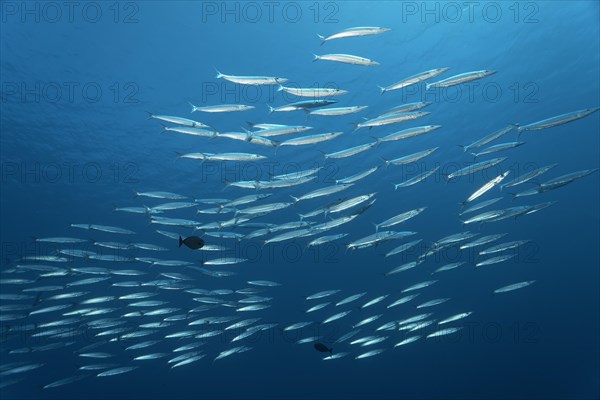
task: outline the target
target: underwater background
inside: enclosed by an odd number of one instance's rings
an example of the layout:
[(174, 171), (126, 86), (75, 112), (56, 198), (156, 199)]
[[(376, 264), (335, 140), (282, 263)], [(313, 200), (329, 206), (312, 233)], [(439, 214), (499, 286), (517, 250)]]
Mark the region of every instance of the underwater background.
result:
[[(282, 284), (268, 290), (273, 306), (259, 313), (264, 322), (280, 324), (250, 341), (251, 351), (213, 362), (230, 341), (218, 338), (205, 347), (210, 356), (186, 367), (171, 369), (164, 360), (138, 361), (139, 368), (127, 374), (104, 378), (91, 377), (57, 388), (41, 389), (48, 383), (77, 374), (83, 360), (73, 352), (98, 339), (89, 334), (78, 336), (72, 346), (44, 352), (10, 355), (11, 349), (43, 344), (3, 324), (0, 363), (35, 362), (45, 366), (26, 373), (0, 377), (21, 380), (0, 389), (1, 399), (130, 398), (362, 398), (411, 399), (598, 398), (600, 388), (599, 314), (600, 306), (600, 192), (597, 172), (556, 190), (514, 200), (507, 190), (494, 189), (482, 199), (503, 196), (500, 208), (551, 201), (557, 204), (534, 214), (487, 224), (462, 226), (459, 203), (501, 170), (448, 182), (439, 173), (414, 186), (395, 190), (393, 185), (433, 167), (452, 172), (474, 158), (459, 148), (512, 123), (526, 124), (561, 114), (600, 105), (600, 5), (594, 1), (510, 2), (319, 2), (78, 2), (72, 9), (61, 2), (6, 2), (1, 3), (1, 217), (2, 271), (12, 268), (26, 255), (54, 254), (55, 246), (40, 245), (34, 238), (65, 236), (104, 241), (123, 239), (103, 232), (79, 231), (68, 225), (78, 223), (116, 226), (136, 231), (135, 240), (170, 248), (167, 258), (199, 263), (207, 258), (177, 246), (177, 241), (155, 233), (156, 228), (191, 236), (192, 228), (152, 225), (148, 216), (115, 212), (115, 207), (156, 205), (161, 201), (134, 196), (141, 191), (168, 191), (194, 198), (235, 198), (256, 192), (225, 186), (226, 182), (265, 179), (272, 175), (323, 166), (314, 184), (273, 190), (272, 202), (290, 201), (289, 195), (302, 194), (399, 156), (438, 146), (438, 151), (412, 165), (385, 167), (351, 187), (344, 196), (378, 192), (373, 206), (353, 222), (335, 229), (350, 235), (328, 247), (306, 248), (307, 238), (294, 239), (295, 246), (263, 246), (262, 241), (210, 240), (230, 247), (227, 256), (248, 258), (249, 262), (227, 267), (238, 275), (216, 279), (185, 268), (169, 267), (197, 279), (193, 285), (213, 289), (241, 289), (249, 279), (268, 279)], [(306, 314), (308, 294), (339, 288), (338, 298), (365, 291), (362, 301), (389, 293), (388, 304), (408, 285), (429, 279), (436, 266), (463, 260), (468, 264), (443, 276), (419, 301), (448, 296), (452, 300), (437, 307), (441, 317), (472, 310), (459, 335), (423, 340), (396, 349), (389, 338), (381, 355), (355, 360), (360, 351), (347, 344), (332, 344), (357, 321), (376, 312), (354, 309), (353, 320), (304, 328), (302, 333), (286, 335), (278, 329), (295, 322), (324, 319), (339, 309)], [(384, 258), (393, 245), (346, 251), (347, 242), (374, 233), (373, 224), (420, 206), (428, 210), (397, 230), (416, 231), (425, 244), (467, 230), (480, 234), (507, 233), (506, 240), (530, 240), (513, 262), (474, 269), (474, 253), (445, 252), (410, 271), (384, 277), (390, 268), (412, 260), (409, 255)], [(558, 163), (546, 178), (599, 167), (600, 112), (580, 120), (546, 130), (522, 132), (519, 139), (527, 144), (492, 157), (508, 157), (503, 166), (512, 170), (509, 180), (537, 167)], [(148, 113), (195, 118), (222, 132), (239, 131), (249, 122), (315, 126), (309, 133), (344, 131), (341, 138), (305, 147), (270, 149), (238, 141), (202, 138), (167, 132)], [(269, 113), (267, 105), (279, 106), (299, 99), (279, 93), (276, 86), (246, 87), (215, 78), (217, 68), (223, 74), (281, 76), (300, 87), (330, 86), (348, 90), (335, 106), (369, 105), (365, 112), (337, 117), (308, 116), (302, 111)], [(421, 124), (440, 124), (442, 128), (426, 135), (387, 144), (347, 159), (325, 159), (319, 151), (330, 153), (397, 131), (393, 127), (353, 130), (355, 124), (403, 103), (432, 101)], [(497, 71), (493, 76), (445, 91), (426, 91), (424, 83), (381, 95), (377, 85), (386, 86), (423, 70), (450, 67), (444, 76), (483, 69)], [(177, 158), (177, 152), (256, 152), (269, 156), (268, 163), (203, 162)], [(332, 200), (319, 197), (258, 219), (274, 223), (285, 223)], [(317, 33), (326, 36), (354, 26), (378, 26), (392, 29), (381, 35), (333, 40), (321, 45)], [(300, 337), (316, 334), (335, 351), (352, 351), (351, 356), (325, 362), (310, 344), (295, 344)], [(382, 65), (369, 67), (312, 60), (313, 54), (346, 53), (374, 59)], [(240, 113), (190, 114), (190, 102), (196, 105), (247, 104), (256, 108)], [(381, 307), (382, 322), (418, 315), (412, 303), (401, 311)], [(529, 288), (495, 295), (493, 289), (525, 280), (536, 280)], [(190, 295), (161, 292), (173, 307), (188, 308)], [(209, 222), (216, 218), (178, 209), (167, 216)], [(106, 284), (93, 290), (96, 296), (119, 295), (124, 291)], [(171, 352), (172, 343), (164, 339), (152, 351)], [(19, 288), (2, 284), (0, 293), (19, 293)], [(147, 264), (131, 263), (122, 268), (148, 269)], [(43, 316), (45, 321), (62, 318), (57, 312)], [(68, 265), (89, 265), (79, 258)]]

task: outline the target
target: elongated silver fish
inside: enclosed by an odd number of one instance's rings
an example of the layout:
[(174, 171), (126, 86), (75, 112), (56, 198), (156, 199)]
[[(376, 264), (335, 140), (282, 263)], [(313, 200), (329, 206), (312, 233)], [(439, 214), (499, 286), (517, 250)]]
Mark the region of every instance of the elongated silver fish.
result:
[(500, 252), (519, 247), (530, 242), (529, 240), (517, 240), (519, 241), (514, 241), (503, 243), (490, 247), (479, 252), (479, 255), (487, 255)]
[(318, 143), (331, 140), (336, 138), (343, 134), (343, 132), (332, 132), (330, 133), (316, 134), (307, 136), (299, 137), (287, 140), (279, 144), (279, 146), (297, 146)]
[(480, 162), (478, 163), (472, 164), (458, 170), (447, 175), (446, 179), (449, 181), (454, 178), (475, 173), (492, 167), (499, 164), (507, 159), (507, 157), (500, 157), (502, 158), (497, 158)]
[(334, 158), (336, 159), (349, 157), (360, 153), (370, 149), (377, 145), (377, 142), (371, 142), (373, 143), (368, 143), (352, 147), (342, 150), (331, 153), (322, 153), (326, 159), (330, 158)]
[(329, 186), (315, 190), (305, 194), (298, 197), (291, 196), (295, 203), (296, 203), (302, 200), (307, 200), (330, 195), (350, 188), (354, 184), (344, 184), (340, 185), (335, 185)]
[(544, 129), (565, 124), (585, 117), (598, 111), (600, 107), (595, 107), (571, 112), (552, 117), (539, 121), (522, 126), (515, 124), (517, 128), (519, 133), (523, 131), (538, 130)]
[(491, 189), (499, 184), (510, 174), (510, 170), (504, 172), (486, 183), (481, 187), (477, 190), (463, 202), (463, 205), (476, 199), (484, 194)]
[(426, 83), (426, 90), (429, 90), (431, 88), (436, 88), (440, 87), (443, 88), (452, 86), (468, 82), (486, 77), (492, 75), (497, 71), (485, 70), (476, 71), (468, 72), (452, 76), (448, 78), (432, 83)]
[(357, 65), (366, 66), (377, 66), (381, 64), (373, 60), (366, 58), (353, 55), (345, 54), (333, 54), (319, 55), (313, 54), (313, 61), (323, 60), (339, 62), (340, 63)]
[(525, 142), (521, 142), (517, 141), (515, 142), (510, 142), (498, 144), (488, 147), (476, 153), (471, 153), (474, 157), (475, 158), (476, 158), (482, 155), (489, 154), (510, 149), (514, 148), (519, 147), (525, 144)]
[(392, 165), (396, 165), (396, 166), (408, 164), (419, 160), (431, 154), (436, 151), (440, 147), (433, 148), (421, 151), (405, 156), (390, 160), (383, 159), (386, 166)]
[(437, 167), (418, 175), (403, 182), (396, 184), (394, 184), (394, 190), (397, 190), (399, 188), (408, 187), (416, 184), (425, 180), (430, 176), (437, 172), (438, 171), (440, 167), (438, 165)]
[(191, 113), (192, 112), (198, 112), (196, 111), (203, 112), (211, 113), (232, 112), (245, 111), (250, 110), (256, 108), (253, 106), (237, 104), (227, 104), (208, 106), (199, 107), (189, 103), (192, 109)]
[(378, 224), (374, 224), (377, 232), (381, 226), (385, 228), (393, 226), (404, 222), (415, 217), (421, 213), (426, 210), (427, 207), (421, 207), (397, 215), (386, 220)]
[(395, 90), (410, 86), (426, 80), (437, 76), (445, 72), (450, 69), (447, 67), (430, 70), (413, 75), (389, 86), (385, 87), (377, 86), (380, 90), (382, 95), (386, 92)]
[(377, 142), (382, 142), (399, 140), (409, 138), (428, 133), (435, 130), (440, 128), (442, 125), (428, 125), (426, 126), (421, 126), (405, 129), (401, 131), (390, 134), (382, 138), (376, 138)]
[(217, 73), (216, 78), (219, 79), (223, 79), (235, 83), (243, 85), (271, 85), (280, 84), (286, 82), (287, 80), (286, 78), (265, 76), (245, 76), (227, 75), (220, 72), (216, 70)]
[(386, 114), (365, 121), (360, 123), (355, 124), (355, 131), (361, 128), (365, 127), (369, 127), (384, 126), (420, 118), (430, 114), (430, 112), (424, 111), (415, 111), (413, 112), (401, 112)]
[(335, 116), (346, 115), (356, 113), (365, 110), (369, 106), (349, 106), (347, 107), (326, 108), (315, 110), (310, 112), (310, 115), (331, 116)]
[(156, 115), (149, 112), (149, 118), (152, 118), (167, 122), (189, 127), (200, 128), (210, 128), (209, 126), (200, 122), (193, 120), (185, 118), (174, 116), (160, 115)]
[(557, 166), (558, 164), (555, 163), (550, 165), (538, 168), (523, 174), (511, 181), (504, 184), (500, 186), (502, 191), (505, 187), (512, 187), (529, 181), (547, 172)]
[(315, 98), (335, 96), (342, 95), (348, 93), (348, 91), (336, 88), (318, 87), (310, 88), (306, 88), (286, 87), (282, 85), (279, 85), (277, 91), (284, 91), (290, 94), (300, 97), (308, 97)]
[(502, 287), (495, 290), (494, 289), (494, 293), (502, 293), (511, 291), (523, 288), (535, 283), (535, 279), (530, 281), (525, 281), (512, 284), (505, 286)]
[(511, 259), (515, 257), (517, 255), (515, 254), (510, 254), (506, 255), (503, 255), (490, 258), (484, 260), (477, 263), (476, 263), (475, 267), (477, 267), (495, 264), (503, 262)]
[(314, 100), (307, 100), (291, 103), (283, 106), (277, 107), (273, 107), (268, 104), (269, 113), (276, 112), (287, 112), (291, 111), (302, 110), (306, 112), (310, 109), (322, 107), (329, 105), (335, 104), (336, 102), (335, 100), (323, 99), (318, 99)]
[(345, 310), (347, 311), (340, 312), (333, 315), (325, 319), (322, 323), (322, 324), (326, 324), (342, 318), (346, 316), (352, 312), (352, 310)]
[(459, 145), (465, 152), (471, 148), (477, 148), (489, 143), (494, 140), (506, 134), (512, 130), (514, 126), (509, 126), (498, 130), (468, 145)]
[(326, 37), (321, 35), (317, 35), (321, 41), (321, 45), (328, 41), (338, 39), (344, 38), (365, 36), (381, 34), (392, 30), (388, 28), (376, 27), (352, 27)]
[(448, 328), (440, 330), (437, 331), (427, 335), (426, 338), (431, 338), (443, 336), (455, 333), (462, 329), (462, 327), (451, 327), (453, 328)]
[(117, 375), (129, 372), (134, 370), (138, 368), (138, 366), (127, 366), (125, 367), (121, 367), (108, 370), (97, 374), (98, 377), (103, 377)]
[(456, 314), (449, 317), (445, 319), (438, 322), (438, 325), (440, 325), (456, 321), (467, 317), (471, 315), (473, 313), (471, 312), (465, 312), (457, 314)]
[(427, 287), (437, 282), (437, 280), (428, 280), (430, 281), (426, 281), (415, 284), (401, 291), (401, 293), (409, 292)]

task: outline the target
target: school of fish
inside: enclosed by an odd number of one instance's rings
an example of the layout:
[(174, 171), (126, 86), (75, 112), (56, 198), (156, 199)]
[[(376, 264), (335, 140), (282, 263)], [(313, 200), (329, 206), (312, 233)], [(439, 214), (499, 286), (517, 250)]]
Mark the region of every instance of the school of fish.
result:
[[(237, 132), (226, 132), (197, 120), (207, 113), (227, 113), (233, 117), (256, 107), (242, 104), (201, 105), (191, 102), (192, 117), (149, 114), (175, 142), (179, 134), (197, 136), (197, 150), (176, 154), (177, 163), (255, 163), (298, 148), (315, 157), (305, 168), (259, 179), (221, 182), (223, 191), (215, 193), (174, 193), (163, 187), (137, 192), (134, 203), (117, 206), (115, 213), (139, 214), (140, 221), (149, 222), (153, 240), (138, 240), (139, 230), (101, 224), (102, 220), (74, 224), (54, 236), (34, 239), (49, 252), (42, 254), (26, 254), (3, 269), (0, 277), (1, 387), (29, 383), (32, 371), (53, 366), (46, 361), (37, 361), (37, 354), (51, 351), (76, 359), (73, 373), (41, 384), (46, 391), (86, 379), (103, 379), (152, 367), (167, 369), (191, 368), (198, 363), (228, 362), (228, 358), (252, 356), (253, 338), (266, 331), (297, 335), (294, 342), (326, 360), (370, 358), (421, 341), (459, 333), (474, 311), (453, 302), (452, 293), (434, 294), (436, 284), (455, 269), (499, 268), (513, 260), (532, 238), (514, 237), (493, 230), (494, 222), (511, 218), (525, 224), (528, 216), (557, 203), (544, 195), (592, 174), (597, 170), (565, 171), (557, 163), (515, 175), (507, 163), (511, 150), (526, 145), (527, 135), (578, 120), (599, 111), (597, 107), (569, 112), (539, 121), (501, 126), (469, 144), (455, 143), (471, 155), (460, 161), (464, 167), (443, 173), (446, 182), (491, 171), (495, 172), (472, 186), (451, 216), (461, 228), (443, 237), (421, 237), (418, 231), (420, 215), (430, 212), (426, 199), (387, 210), (384, 221), (368, 216), (378, 197), (408, 192), (444, 169), (439, 167), (423, 170), (392, 187), (378, 187), (374, 177), (445, 151), (436, 145), (408, 154), (393, 143), (422, 135), (444, 135), (444, 127), (416, 121), (426, 116), (435, 116), (435, 106), (426, 102), (401, 104), (389, 110), (373, 110), (364, 104), (339, 105), (350, 88), (295, 87), (289, 77), (228, 75), (218, 72), (216, 77), (238, 85), (272, 85), (280, 92), (298, 97), (297, 101), (281, 105), (267, 104), (269, 114), (299, 111), (306, 122), (290, 125), (255, 122)], [(294, 282), (274, 282), (234, 249), (239, 243), (254, 242), (266, 247), (292, 241), (303, 248), (338, 244), (349, 258), (355, 252), (378, 250), (381, 265), (393, 263), (383, 274), (386, 279), (398, 279), (399, 289), (392, 293), (341, 290), (337, 288), (305, 287), (306, 307), (276, 320), (267, 312)], [(413, 85), (425, 85), (426, 90), (437, 90), (495, 75), (496, 70), (456, 71), (442, 65), (375, 89), (383, 95)], [(347, 176), (322, 184), (318, 162), (349, 158), (365, 153), (370, 164), (348, 165)], [(376, 68), (379, 62), (359, 55), (321, 53), (312, 60), (321, 63), (341, 63), (360, 70)], [(522, 276), (508, 276), (489, 290), (490, 296), (507, 296), (536, 282), (524, 271)], [(378, 27), (355, 27), (320, 38), (323, 50), (329, 41), (384, 34), (391, 29)], [(356, 114), (355, 128), (321, 131), (318, 122)], [(436, 262), (434, 255), (447, 251), (475, 252), (475, 261)], [(336, 323), (339, 328), (337, 337), (322, 337), (312, 328)], [(421, 279), (403, 283), (400, 278), (407, 270), (422, 271)], [(231, 140), (246, 142), (247, 152), (227, 151)], [(203, 140), (218, 144), (222, 152), (202, 152)], [(397, 149), (395, 158), (382, 158), (379, 152), (382, 147)], [(243, 277), (244, 285), (227, 284), (231, 276)], [(381, 135), (378, 127), (393, 126), (396, 132)], [(484, 225), (492, 231), (485, 234), (470, 227)], [(347, 145), (361, 135), (364, 143)], [(404, 127), (408, 121), (418, 126)]]

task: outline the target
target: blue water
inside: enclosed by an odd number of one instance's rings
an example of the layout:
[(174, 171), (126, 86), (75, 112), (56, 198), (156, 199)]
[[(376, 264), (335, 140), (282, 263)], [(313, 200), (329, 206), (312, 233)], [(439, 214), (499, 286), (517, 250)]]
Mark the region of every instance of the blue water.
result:
[[(467, 144), (510, 123), (529, 123), (560, 114), (599, 105), (600, 39), (598, 2), (586, 1), (461, 4), (409, 2), (275, 2), (272, 11), (262, 2), (167, 2), (79, 3), (71, 12), (63, 3), (1, 2), (1, 215), (2, 271), (13, 267), (23, 255), (46, 254), (56, 247), (35, 245), (33, 237), (72, 236), (105, 241), (125, 241), (131, 238), (69, 228), (70, 223), (91, 223), (120, 226), (138, 232), (134, 240), (174, 248), (166, 254), (134, 254), (197, 262), (212, 255), (192, 253), (154, 231), (158, 228), (190, 235), (190, 229), (151, 225), (147, 216), (114, 212), (115, 207), (158, 204), (162, 201), (132, 196), (137, 191), (164, 190), (196, 198), (235, 198), (253, 192), (236, 188), (223, 189), (225, 181), (267, 179), (270, 175), (323, 165), (315, 183), (279, 190), (268, 201), (289, 201), (289, 195), (305, 193), (393, 158), (436, 146), (440, 149), (414, 166), (383, 168), (338, 196), (309, 200), (258, 220), (285, 223), (336, 198), (377, 192), (377, 203), (354, 221), (330, 233), (348, 232), (347, 240), (315, 250), (305, 250), (306, 238), (264, 248), (261, 241), (211, 240), (234, 249), (226, 256), (243, 256), (251, 262), (221, 268), (239, 273), (219, 280), (189, 269), (176, 270), (196, 278), (196, 287), (242, 289), (248, 279), (269, 279), (283, 284), (265, 293), (274, 298), (272, 307), (256, 315), (281, 327), (304, 320), (320, 321), (339, 310), (332, 307), (307, 315), (305, 296), (321, 290), (342, 289), (334, 301), (358, 292), (369, 292), (360, 302), (385, 294), (391, 295), (373, 311), (353, 309), (351, 316), (330, 326), (305, 328), (301, 336), (322, 335), (328, 346), (364, 316), (385, 313), (372, 327), (417, 314), (414, 302), (449, 296), (451, 300), (432, 309), (438, 319), (464, 311), (473, 311), (460, 334), (436, 340), (426, 339), (392, 350), (399, 332), (383, 332), (385, 352), (372, 358), (354, 360), (362, 350), (345, 343), (333, 346), (335, 351), (352, 351), (351, 357), (324, 362), (310, 344), (293, 344), (300, 336), (284, 336), (275, 328), (250, 341), (251, 351), (211, 363), (216, 354), (232, 346), (225, 339), (215, 338), (202, 348), (209, 355), (201, 361), (171, 371), (165, 359), (136, 362), (141, 368), (121, 376), (87, 379), (58, 388), (41, 390), (45, 384), (73, 375), (83, 361), (72, 352), (96, 340), (91, 334), (76, 338), (77, 343), (67, 348), (28, 354), (8, 354), (8, 350), (32, 345), (26, 335), (11, 339), (3, 328), (0, 365), (16, 361), (45, 362), (44, 368), (8, 377), (24, 380), (0, 390), (1, 398), (317, 398), (540, 398), (597, 398), (600, 394), (599, 304), (600, 226), (598, 172), (551, 192), (511, 202), (511, 196), (495, 188), (481, 199), (505, 196), (495, 209), (557, 200), (552, 207), (528, 216), (464, 228), (457, 216), (460, 202), (502, 170), (498, 168), (447, 184), (439, 173), (418, 185), (394, 191), (392, 185), (438, 165), (445, 174), (473, 160), (457, 144)], [(426, 244), (466, 229), (485, 235), (506, 232), (508, 240), (532, 240), (513, 261), (474, 270), (472, 253), (446, 252), (409, 271), (384, 278), (386, 270), (414, 259), (422, 250), (386, 259), (382, 256), (398, 243), (345, 253), (344, 244), (374, 232), (372, 224), (422, 205), (429, 208), (420, 216), (392, 229), (417, 231)], [(523, 146), (497, 155), (510, 157), (501, 165), (512, 170), (510, 179), (536, 167), (558, 163), (542, 180), (599, 166), (600, 112), (583, 119), (551, 129), (522, 133)], [(311, 146), (275, 150), (241, 142), (163, 133), (159, 121), (147, 119), (147, 112), (195, 118), (225, 132), (247, 127), (246, 121), (315, 126), (313, 133), (344, 131), (342, 138)], [(299, 87), (334, 86), (350, 91), (336, 105), (368, 105), (366, 112), (342, 117), (306, 117), (302, 111), (268, 114), (267, 104), (279, 106), (297, 99), (277, 93), (273, 86), (245, 87), (215, 79), (215, 67), (225, 74), (282, 76)], [(354, 124), (399, 104), (430, 100), (429, 115), (402, 127), (439, 123), (443, 128), (423, 136), (383, 145), (350, 158), (325, 161), (319, 151), (334, 152), (397, 131), (395, 126), (351, 132)], [(426, 92), (424, 84), (380, 95), (376, 85), (388, 85), (423, 70), (451, 67), (442, 77), (483, 68), (498, 72), (489, 78), (444, 90)], [(434, 268), (461, 259), (469, 264), (436, 277), (441, 280), (409, 304), (387, 310), (384, 306), (399, 297), (401, 289), (429, 278)], [(267, 163), (206, 163), (176, 158), (176, 152), (254, 152), (270, 156)], [(317, 33), (328, 35), (352, 26), (383, 26), (393, 31), (377, 36), (333, 40), (320, 47)], [(197, 105), (237, 103), (254, 105), (255, 109), (240, 113), (190, 115), (189, 101)], [(312, 54), (347, 53), (374, 59), (382, 65), (367, 67), (312, 60)], [(178, 291), (159, 291), (173, 306), (188, 307), (190, 296)], [(524, 280), (537, 280), (531, 287), (495, 296), (495, 288)], [(164, 215), (210, 222), (216, 218), (181, 209)], [(94, 295), (119, 295), (130, 292), (98, 283)], [(173, 342), (164, 341), (147, 352), (171, 351)], [(122, 348), (113, 349), (123, 364), (132, 365)], [(135, 263), (120, 268), (149, 269), (147, 264)], [(31, 322), (61, 318), (53, 312)], [(18, 287), (3, 285), (2, 293), (18, 292)], [(89, 265), (79, 260), (69, 266)], [(156, 279), (153, 272), (142, 279)]]

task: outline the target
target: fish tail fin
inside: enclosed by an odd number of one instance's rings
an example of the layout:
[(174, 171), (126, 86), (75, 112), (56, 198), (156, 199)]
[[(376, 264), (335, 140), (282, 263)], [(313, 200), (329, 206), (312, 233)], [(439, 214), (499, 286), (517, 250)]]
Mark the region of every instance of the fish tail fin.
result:
[(274, 112), (274, 107), (273, 107), (269, 105), (267, 105), (269, 111), (269, 115), (270, 114)]
[(373, 223), (374, 227), (375, 225), (376, 233), (378, 233), (378, 231), (380, 224)]
[(386, 166), (386, 170), (389, 167), (390, 163), (388, 160), (383, 157), (380, 156), (380, 157), (383, 161), (385, 166)]
[(426, 90), (429, 90), (432, 85), (433, 84), (427, 83), (426, 84)]
[(199, 108), (193, 104), (192, 103), (188, 101), (188, 103), (191, 107), (192, 108), (191, 112), (193, 113), (194, 112)]
[(512, 127), (514, 128), (512, 129), (516, 129), (517, 133), (516, 139), (519, 140), (520, 136), (521, 133), (523, 129), (522, 128), (519, 123), (509, 123), (508, 125)]
[(177, 247), (181, 247), (183, 243), (183, 240), (181, 236), (179, 236), (179, 246)]
[(148, 119), (150, 119), (154, 118), (154, 114), (148, 111), (146, 111), (148, 115), (147, 118)]
[(320, 58), (321, 57), (313, 53), (313, 57), (314, 57), (312, 61), (314, 62), (315, 61), (319, 60)]
[(476, 160), (478, 156), (478, 154), (476, 153), (469, 152), (472, 156), (473, 154), (473, 159)]
[(324, 44), (326, 40), (325, 41), (325, 36), (318, 34), (317, 35), (317, 36), (320, 40), (320, 45), (322, 46)]
[(290, 196), (293, 200), (294, 204), (296, 204), (299, 200), (299, 198), (297, 197), (295, 197), (291, 195)]
[(324, 156), (322, 157), (327, 158), (327, 153), (323, 152), (325, 151), (317, 150)]
[(284, 88), (280, 83), (277, 88), (278, 93), (279, 91), (283, 91), (284, 89)]
[(255, 125), (256, 124), (250, 121), (246, 121), (247, 125), (251, 128), (253, 128)]
[(175, 152), (176, 154), (176, 158), (179, 159), (183, 157), (183, 154), (179, 152)]
[(469, 146), (465, 145), (458, 144), (457, 146), (462, 148), (464, 153), (465, 152), (466, 152), (468, 147)]
[(360, 129), (359, 123), (353, 123), (353, 124), (355, 128), (352, 132), (353, 133), (354, 133), (359, 129)]
[(216, 77), (216, 79), (219, 79), (223, 77), (225, 75), (221, 73), (217, 68), (213, 66), (214, 69), (217, 74)]
[(380, 95), (382, 95), (387, 91), (386, 88), (383, 87), (378, 85), (377, 86), (380, 90)]
[(374, 136), (370, 135), (370, 137), (376, 141), (376, 145), (378, 145), (382, 142), (381, 138)]
[(394, 190), (396, 191), (400, 185), (401, 184), (393, 184), (394, 186)]

